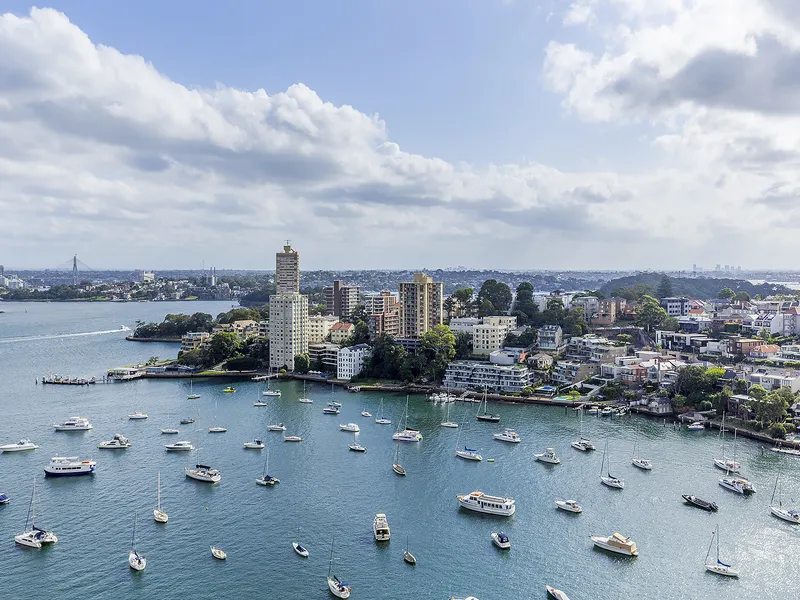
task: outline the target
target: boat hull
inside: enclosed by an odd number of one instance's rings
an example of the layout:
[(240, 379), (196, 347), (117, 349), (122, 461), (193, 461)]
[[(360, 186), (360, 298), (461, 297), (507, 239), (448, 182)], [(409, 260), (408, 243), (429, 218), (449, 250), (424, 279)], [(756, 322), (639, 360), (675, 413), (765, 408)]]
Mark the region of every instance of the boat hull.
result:
[(85, 470), (65, 471), (50, 470), (49, 468), (44, 468), (45, 475), (49, 477), (71, 477), (92, 475), (95, 471), (95, 467), (93, 466)]
[(616, 489), (624, 489), (625, 485), (624, 481), (618, 479), (613, 477), (601, 477), (601, 482), (608, 487)]
[(556, 506), (558, 509), (573, 513), (581, 513), (583, 509), (579, 506), (575, 506), (564, 501), (555, 501)]
[(401, 465), (394, 463), (392, 466), (392, 470), (397, 474), (403, 476), (407, 475), (406, 474), (406, 470)]
[(441, 424), (440, 422), (440, 427), (451, 428), (458, 428), (458, 424), (454, 422), (442, 422)]
[(738, 571), (732, 568), (725, 565), (709, 564), (705, 565), (706, 570), (712, 573), (723, 576), (727, 577), (731, 577), (735, 578), (739, 576)]
[(593, 537), (591, 537), (595, 547), (602, 550), (621, 555), (633, 557), (638, 555), (638, 551), (632, 551), (614, 546), (610, 545), (606, 542), (604, 540)]
[(555, 600), (569, 600), (568, 596), (562, 591), (557, 589), (550, 586), (546, 586), (546, 591), (549, 596)]
[(796, 524), (800, 524), (800, 513), (787, 510), (779, 507), (771, 506), (770, 511), (773, 515), (779, 518), (788, 522)]
[(328, 580), (328, 586), (331, 593), (338, 598), (345, 598), (345, 599), (350, 597), (351, 588), (348, 586), (342, 584), (336, 580), (329, 577)]

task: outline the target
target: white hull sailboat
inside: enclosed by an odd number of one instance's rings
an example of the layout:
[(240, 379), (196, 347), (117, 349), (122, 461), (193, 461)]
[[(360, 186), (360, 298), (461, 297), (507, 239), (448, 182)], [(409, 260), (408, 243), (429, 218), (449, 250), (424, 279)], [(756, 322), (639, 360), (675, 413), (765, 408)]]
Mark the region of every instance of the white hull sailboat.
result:
[(281, 390), (275, 390), (271, 389), (270, 384), (270, 379), (269, 374), (266, 381), (267, 383), (267, 388), (262, 393), (263, 396), (270, 397), (281, 397)]
[(134, 514), (134, 525), (131, 542), (131, 547), (129, 553), (128, 561), (130, 568), (136, 571), (143, 571), (146, 567), (146, 560), (144, 556), (139, 555), (135, 547), (136, 517)]
[(411, 429), (408, 428), (408, 404), (409, 400), (407, 395), (404, 416), (404, 429), (393, 434), (392, 439), (396, 441), (407, 442), (420, 442), (423, 438), (422, 434), (417, 430)]
[(465, 460), (478, 462), (482, 461), (482, 457), (478, 450), (470, 448), (465, 445), (463, 449), (460, 449), (459, 446), (460, 435), (461, 431), (460, 430), (456, 441), (455, 454), (456, 456)]
[(583, 409), (579, 409), (580, 417), (579, 434), (579, 438), (571, 443), (571, 446), (577, 450), (584, 452), (595, 450), (596, 448), (592, 442), (583, 436)]
[(395, 455), (394, 460), (392, 464), (392, 469), (397, 475), (404, 476), (406, 475), (406, 471), (404, 467), (399, 463), (399, 446), (395, 446)]
[(451, 428), (458, 428), (458, 423), (454, 422), (450, 420), (450, 408), (451, 404), (449, 401), (447, 404), (445, 421), (440, 423), (440, 427)]
[(160, 470), (158, 474), (157, 493), (157, 503), (153, 511), (153, 517), (155, 522), (162, 523), (168, 523), (168, 515), (161, 508), (161, 498), (160, 475)]
[[(796, 510), (785, 508), (782, 503), (782, 482), (779, 474), (776, 479), (776, 483), (773, 492), (772, 498), (770, 504), (770, 512), (775, 516), (781, 519), (794, 524), (800, 524), (800, 513)], [(777, 505), (775, 502), (776, 491), (777, 492), (778, 500)]]
[(298, 402), (303, 403), (313, 403), (313, 399), (310, 398), (306, 396), (306, 383), (304, 379), (303, 384), (303, 394), (298, 400)]
[(333, 541), (332, 539), (331, 552), (329, 563), (329, 569), (327, 577), (327, 582), (330, 592), (336, 597), (345, 599), (350, 597), (351, 588), (348, 584), (341, 580), (335, 575), (332, 574), (333, 553)]
[(637, 426), (635, 437), (634, 447), (631, 460), (632, 464), (638, 468), (644, 470), (652, 470), (652, 464), (650, 460), (641, 457), (640, 452), (640, 443), (638, 437), (639, 430)]
[(190, 392), (187, 396), (187, 399), (191, 400), (198, 399), (200, 398), (200, 394), (194, 393), (193, 390), (193, 381), (194, 380), (190, 379)]
[[(610, 474), (610, 456), (608, 456), (608, 440), (606, 443), (603, 455), (603, 460), (601, 464), (600, 477), (602, 483), (608, 487), (619, 489), (622, 489), (626, 486), (624, 481)], [(608, 467), (604, 476), (603, 472), (607, 462), (608, 463)]]
[(721, 458), (714, 458), (713, 462), (716, 467), (731, 473), (739, 473), (741, 469), (741, 465), (736, 460), (736, 431), (734, 428), (734, 454), (733, 458), (726, 457), (725, 448), (725, 413), (723, 413), (722, 422), (720, 429), (720, 434), (722, 453)]
[(262, 476), (256, 480), (256, 484), (263, 486), (273, 486), (278, 483), (280, 483), (280, 479), (279, 479), (268, 474), (269, 466), (269, 448), (267, 448), (264, 467), (263, 469)]
[[(728, 577), (738, 577), (738, 571), (730, 565), (720, 560), (719, 555), (719, 528), (718, 525), (712, 533), (712, 537), (704, 563), (704, 565), (707, 571), (720, 575)], [(716, 558), (715, 562), (709, 562), (709, 556), (715, 540), (716, 538)]]
[(379, 414), (375, 421), (376, 424), (391, 424), (391, 419), (384, 417), (383, 410), (383, 398), (381, 398), (380, 406), (379, 410)]

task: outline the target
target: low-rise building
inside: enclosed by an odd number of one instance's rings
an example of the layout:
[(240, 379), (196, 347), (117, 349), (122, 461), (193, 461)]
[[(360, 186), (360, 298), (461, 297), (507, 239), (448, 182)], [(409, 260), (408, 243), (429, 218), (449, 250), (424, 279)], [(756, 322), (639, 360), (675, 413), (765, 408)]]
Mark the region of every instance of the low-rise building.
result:
[[(614, 298), (610, 298), (608, 299), (600, 299), (596, 311), (590, 318), (590, 324), (593, 326), (608, 326), (614, 324), (617, 319), (617, 307), (619, 304), (618, 299)], [(624, 302), (624, 298), (620, 300)]]
[(259, 321), (257, 327), (257, 336), (262, 337), (269, 338), (269, 321)]
[(563, 335), (562, 328), (557, 325), (545, 325), (538, 330), (538, 348), (541, 350), (555, 352), (559, 351), (563, 344)]
[(317, 369), (320, 365), (326, 370), (335, 372), (338, 371), (338, 355), (340, 348), (338, 345), (330, 343), (319, 343), (315, 344), (309, 344), (308, 351), (310, 361), (312, 369)]
[(365, 362), (370, 355), (372, 350), (370, 346), (366, 344), (359, 344), (354, 346), (346, 347), (339, 349), (337, 359), (337, 379), (349, 380), (362, 372)]
[(447, 388), (485, 390), (491, 392), (520, 393), (522, 389), (530, 385), (532, 380), (532, 372), (524, 365), (519, 364), (509, 365), (501, 365), (488, 362), (461, 360), (448, 363), (443, 383)]
[(554, 364), (551, 374), (551, 381), (560, 385), (565, 385), (577, 383), (586, 379), (599, 373), (599, 364), (566, 360)]
[(676, 317), (687, 316), (690, 308), (690, 300), (685, 297), (668, 297), (660, 299), (660, 304), (670, 317)]
[(473, 354), (478, 355), (488, 355), (497, 350), (503, 345), (504, 341), (510, 330), (516, 327), (516, 317), (506, 316), (491, 316), (484, 317), (482, 323), (473, 326)]
[(545, 371), (549, 369), (553, 363), (553, 359), (551, 355), (541, 352), (528, 357), (527, 360), (529, 366), (538, 371)]
[(330, 332), (331, 342), (335, 344), (342, 344), (354, 331), (354, 326), (352, 323), (342, 322), (337, 322), (330, 327)]
[(338, 318), (333, 315), (314, 315), (309, 317), (309, 344), (315, 344), (323, 342), (328, 336), (333, 325), (338, 322)]
[(774, 360), (781, 362), (800, 362), (800, 345), (791, 344), (787, 344), (780, 347), (780, 350), (774, 358)]
[(180, 350), (183, 352), (187, 352), (198, 349), (207, 340), (212, 336), (207, 332), (188, 332), (181, 337), (181, 346)]
[(762, 359), (771, 359), (775, 357), (781, 349), (777, 344), (762, 344), (751, 349), (748, 355), (749, 358), (757, 360)]
[(592, 334), (588, 334), (583, 336), (571, 338), (566, 348), (566, 357), (568, 360), (600, 363), (613, 361), (614, 358), (627, 355), (627, 344), (618, 345), (604, 337)]
[(473, 333), (473, 328), (481, 323), (481, 319), (477, 317), (457, 317), (451, 319), (448, 325), (452, 333), (463, 332), (472, 335)]
[(746, 379), (750, 385), (759, 384), (768, 391), (776, 390), (782, 387), (787, 387), (794, 393), (800, 392), (800, 375), (796, 372), (788, 372), (777, 370), (761, 369), (757, 369), (746, 375)]

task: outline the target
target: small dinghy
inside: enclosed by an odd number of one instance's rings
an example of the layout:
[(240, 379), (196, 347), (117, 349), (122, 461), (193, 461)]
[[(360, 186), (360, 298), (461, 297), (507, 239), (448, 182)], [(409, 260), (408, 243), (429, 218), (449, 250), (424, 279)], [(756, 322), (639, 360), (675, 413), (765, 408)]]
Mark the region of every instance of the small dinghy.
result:
[(216, 559), (221, 560), (226, 560), (227, 556), (227, 555), (224, 551), (219, 548), (212, 546), (210, 548), (212, 556)]
[(692, 495), (682, 495), (682, 498), (689, 504), (702, 509), (710, 512), (719, 510), (716, 503), (706, 501)]

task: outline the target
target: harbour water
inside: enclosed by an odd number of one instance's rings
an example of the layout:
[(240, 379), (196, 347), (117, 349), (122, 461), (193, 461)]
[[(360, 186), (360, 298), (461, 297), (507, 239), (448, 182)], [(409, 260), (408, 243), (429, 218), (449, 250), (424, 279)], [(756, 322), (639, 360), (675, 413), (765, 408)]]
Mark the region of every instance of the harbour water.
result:
[[(463, 423), (460, 429), (439, 428), (446, 407), (411, 396), (409, 425), (422, 430), (424, 441), (400, 445), (400, 460), (409, 474), (401, 479), (390, 470), (396, 444), (390, 437), (403, 412), (406, 396), (385, 394), (385, 410), (394, 425), (381, 425), (359, 415), (364, 406), (377, 415), (380, 395), (351, 394), (322, 385), (308, 386), (313, 405), (297, 403), (303, 385), (287, 381), (278, 383), (281, 398), (263, 398), (263, 384), (238, 381), (234, 395), (221, 392), (227, 383), (195, 380), (199, 400), (187, 400), (189, 381), (144, 380), (78, 387), (34, 385), (35, 378), (51, 374), (101, 377), (109, 367), (176, 354), (176, 344), (126, 342), (120, 326), (161, 319), (168, 312), (222, 312), (231, 306), (222, 302), (110, 304), (0, 303), (0, 329), (0, 444), (28, 437), (41, 446), (33, 452), (0, 455), (0, 489), (12, 498), (0, 511), (0, 578), (3, 598), (56, 597), (67, 600), (92, 597), (155, 598), (325, 598), (330, 544), (335, 541), (335, 572), (354, 587), (351, 597), (372, 600), (408, 598), (443, 599), (471, 594), (483, 600), (545, 598), (545, 583), (566, 591), (572, 600), (707, 598), (795, 598), (800, 528), (770, 516), (768, 508), (776, 475), (782, 474), (785, 505), (800, 497), (799, 459), (776, 455), (740, 438), (736, 456), (758, 493), (745, 498), (722, 489), (717, 482), (725, 474), (711, 464), (720, 451), (717, 433), (677, 431), (659, 420), (585, 417), (585, 431), (601, 450), (588, 455), (568, 446), (578, 433), (578, 420), (574, 412), (548, 407), (493, 405), (502, 418), (500, 425), (475, 422), (476, 404), (453, 404), (450, 417)], [(517, 513), (507, 520), (459, 510), (455, 495), (477, 490), (516, 498)], [(56, 531), (59, 543), (39, 551), (16, 547), (12, 537), (23, 530), (34, 478), (37, 485), (37, 524)], [(91, 457), (99, 462), (95, 476), (45, 480), (42, 470), (53, 455)], [(722, 558), (738, 567), (742, 577), (733, 581), (704, 572), (703, 562), (713, 528), (720, 523)], [(632, 560), (592, 549), (589, 535), (627, 534), (637, 542), (640, 556)], [(270, 448), (270, 473), (282, 481), (273, 488), (256, 486), (266, 451), (243, 450), (243, 441), (263, 438)], [(182, 468), (199, 460), (222, 471), (222, 483), (212, 486), (186, 479)], [(625, 490), (610, 490), (598, 482), (604, 441), (609, 440), (612, 473), (626, 481)], [(126, 564), (134, 513), (138, 514), (137, 549), (148, 558), (146, 571), (134, 574)], [(88, 417), (95, 429), (84, 433), (55, 433), (51, 425), (75, 414)], [(391, 542), (379, 546), (372, 538), (371, 523), (376, 512), (386, 513), (392, 532)], [(655, 463), (652, 472), (641, 472), (629, 463), (637, 427), (643, 454)], [(347, 452), (353, 435), (339, 431), (339, 423), (358, 422), (365, 454)], [(720, 504), (713, 515), (684, 505), (680, 495), (689, 493)], [(97, 444), (117, 433), (127, 436), (133, 444), (128, 450), (98, 451)], [(152, 522), (158, 471), (162, 482), (162, 508), (170, 515), (167, 525)], [(266, 432), (266, 424), (280, 421), (305, 440), (299, 444), (284, 443), (280, 433)], [(453, 456), (457, 442), (481, 450), (483, 463), (464, 462)], [(166, 453), (163, 444), (186, 438), (199, 447), (199, 454)], [(575, 497), (585, 509), (579, 516), (555, 510), (553, 499)], [(505, 427), (515, 427), (523, 441), (515, 446), (494, 441), (491, 434)], [(535, 462), (532, 454), (553, 446), (563, 463), (554, 467)], [(491, 543), (490, 532), (503, 529), (511, 537), (512, 550), (499, 552)], [(343, 403), (341, 415), (324, 415), (321, 410), (332, 397)], [(413, 568), (401, 560), (407, 537), (419, 564)], [(298, 539), (311, 551), (308, 560), (295, 555), (290, 544)], [(210, 555), (211, 544), (225, 549), (228, 561), (215, 561)], [(147, 420), (127, 420), (133, 409), (148, 412)], [(162, 427), (179, 427), (179, 436), (160, 435)], [(227, 434), (206, 433), (213, 424), (226, 426)], [(194, 427), (178, 425), (181, 417), (197, 417)], [(268, 407), (253, 407), (254, 400), (268, 400)]]

